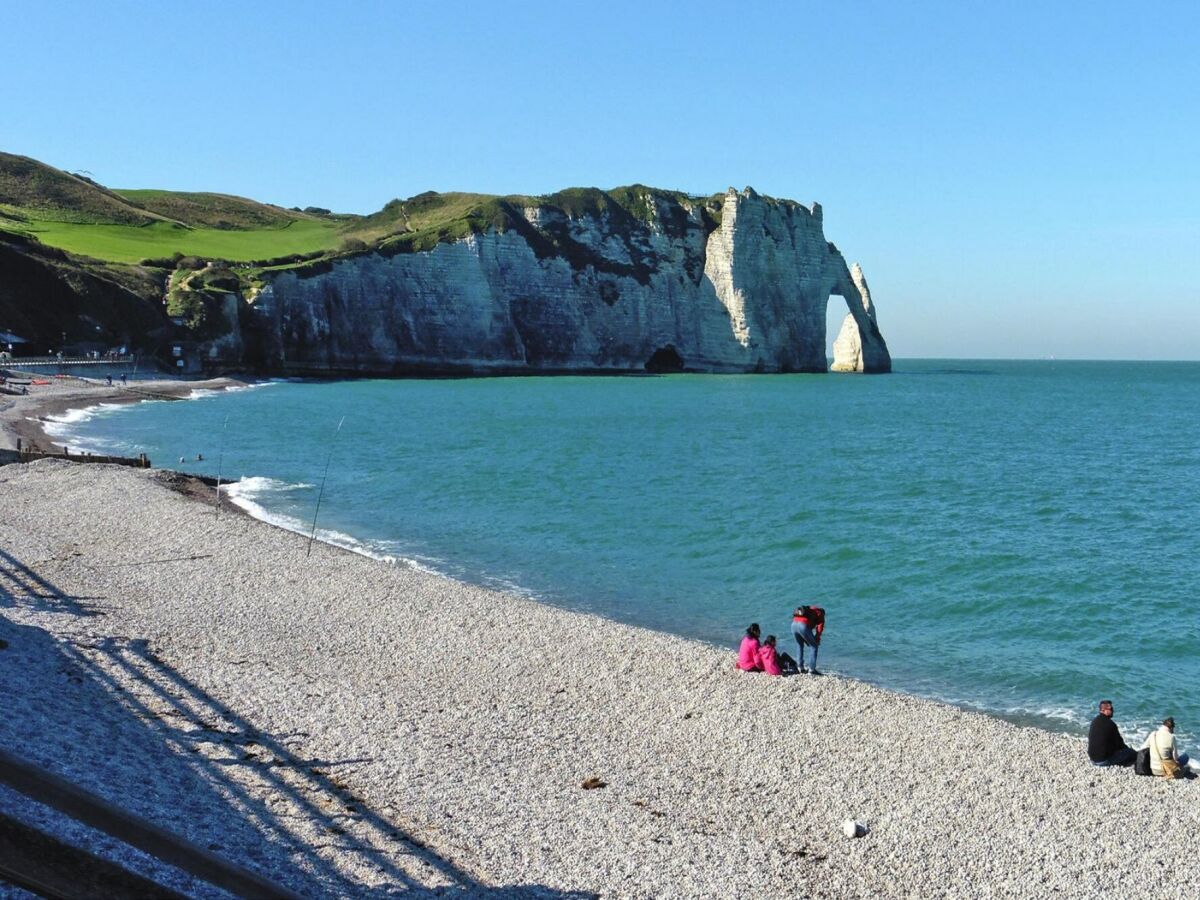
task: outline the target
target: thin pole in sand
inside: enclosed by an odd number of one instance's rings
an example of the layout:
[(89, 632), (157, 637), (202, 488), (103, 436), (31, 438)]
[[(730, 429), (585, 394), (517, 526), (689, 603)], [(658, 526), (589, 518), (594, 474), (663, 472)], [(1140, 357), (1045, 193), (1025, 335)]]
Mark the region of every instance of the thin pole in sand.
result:
[(311, 548), (314, 540), (317, 527), (317, 518), (323, 495), (326, 480), (332, 457), (335, 442), (338, 434), (345, 420), (345, 416), (343, 416), (340, 421), (330, 442), (328, 457), (321, 483), (313, 519), (312, 527), (310, 537), (307, 548), (306, 556), (311, 556)]
[(223, 456), (223, 451), (228, 420), (228, 414), (224, 419), (219, 449), (216, 492), (216, 517), (219, 518), (221, 505), (220, 500), (220, 496)]

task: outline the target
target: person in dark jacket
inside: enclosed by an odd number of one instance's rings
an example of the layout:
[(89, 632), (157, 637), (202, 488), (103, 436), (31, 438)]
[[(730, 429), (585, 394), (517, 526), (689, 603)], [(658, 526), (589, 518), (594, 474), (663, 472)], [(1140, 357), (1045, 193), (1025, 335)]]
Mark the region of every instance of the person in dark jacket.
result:
[(1089, 729), (1088, 746), (1088, 753), (1093, 765), (1102, 767), (1115, 765), (1120, 766), (1132, 765), (1136, 757), (1136, 751), (1127, 746), (1121, 736), (1118, 727), (1112, 720), (1113, 706), (1111, 700), (1102, 700), (1099, 705), (1099, 713), (1093, 720)]

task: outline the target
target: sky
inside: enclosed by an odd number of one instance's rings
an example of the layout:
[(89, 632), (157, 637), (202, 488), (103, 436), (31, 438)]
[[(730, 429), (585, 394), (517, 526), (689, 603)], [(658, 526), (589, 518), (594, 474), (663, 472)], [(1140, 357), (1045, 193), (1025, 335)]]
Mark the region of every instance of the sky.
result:
[(0, 66), (6, 85), (0, 105), (0, 150), (27, 155), (118, 188), (148, 187), (233, 193), (268, 202), (363, 213), (426, 190), (537, 194), (572, 186), (612, 187), (635, 183), (708, 194), (750, 185), (763, 194), (823, 204), (826, 236), (865, 270), (893, 357), (1200, 359), (1200, 3), (923, 2), (550, 2), (422, 3), (396, 2), (73, 2), (0, 0)]

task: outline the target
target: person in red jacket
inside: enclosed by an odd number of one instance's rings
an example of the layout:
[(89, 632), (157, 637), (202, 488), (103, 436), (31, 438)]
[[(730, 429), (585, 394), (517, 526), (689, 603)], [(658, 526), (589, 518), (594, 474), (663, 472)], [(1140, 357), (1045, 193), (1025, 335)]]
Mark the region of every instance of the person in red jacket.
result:
[[(825, 623), (825, 611), (821, 607), (802, 605), (795, 609), (792, 625), (792, 632), (797, 644), (799, 670), (802, 674), (809, 670), (813, 674), (820, 674), (817, 669), (817, 654)], [(805, 669), (805, 647), (812, 647), (812, 662), (811, 669)]]

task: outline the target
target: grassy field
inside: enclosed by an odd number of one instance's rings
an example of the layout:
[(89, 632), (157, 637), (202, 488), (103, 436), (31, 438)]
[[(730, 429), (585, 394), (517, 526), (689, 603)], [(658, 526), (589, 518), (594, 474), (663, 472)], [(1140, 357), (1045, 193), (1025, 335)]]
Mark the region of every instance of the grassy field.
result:
[(208, 227), (230, 229), (282, 228), (292, 222), (314, 220), (315, 216), (231, 195), (212, 193), (180, 192), (160, 190), (120, 190), (112, 192), (153, 214), (195, 227)]
[[(309, 265), (283, 258), (332, 252), (359, 253), (375, 249), (385, 253), (428, 251), (443, 243), (486, 231), (513, 228), (529, 231), (522, 208), (545, 205), (573, 218), (588, 216), (607, 217), (616, 229), (636, 227), (635, 222), (653, 223), (668, 209), (663, 228), (686, 228), (688, 215), (679, 205), (704, 204), (706, 222), (720, 221), (721, 195), (702, 198), (635, 185), (604, 191), (594, 188), (574, 188), (539, 197), (426, 192), (404, 200), (392, 200), (376, 213), (367, 216), (335, 215), (319, 208), (289, 209), (227, 194), (146, 189), (111, 190), (81, 174), (65, 172), (30, 158), (0, 152), (0, 230), (27, 234), (52, 247), (110, 263), (136, 264), (146, 259), (171, 268), (173, 254), (241, 263), (275, 260), (282, 266)], [(539, 253), (563, 253), (575, 245), (567, 237), (544, 236)]]
[(424, 232), (450, 228), (467, 223), (471, 219), (494, 215), (498, 196), (470, 193), (448, 193), (440, 194), (429, 192), (403, 201), (394, 199), (378, 212), (361, 218), (347, 227), (347, 234), (371, 243), (400, 232)]
[(64, 172), (29, 158), (0, 152), (0, 211), (26, 217), (78, 223), (107, 223), (139, 225), (161, 220), (161, 216), (135, 206), (106, 188), (83, 177)]
[(212, 228), (183, 228), (163, 222), (142, 226), (68, 223), (31, 219), (12, 229), (30, 233), (46, 244), (74, 253), (114, 262), (134, 263), (146, 258), (170, 257), (174, 253), (234, 261), (257, 260), (336, 248), (341, 240), (337, 222), (303, 218), (283, 227), (236, 231)]
[(340, 245), (346, 217), (315, 215), (225, 194), (150, 190), (113, 191), (80, 175), (68, 173), (29, 158), (0, 152), (0, 229), (31, 235), (47, 245), (107, 262), (136, 263), (144, 259), (170, 258), (173, 254), (234, 261), (262, 260), (334, 249)]

